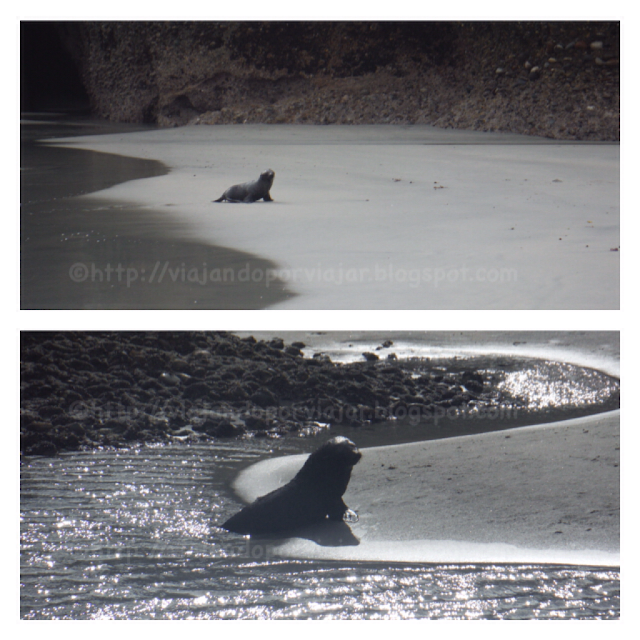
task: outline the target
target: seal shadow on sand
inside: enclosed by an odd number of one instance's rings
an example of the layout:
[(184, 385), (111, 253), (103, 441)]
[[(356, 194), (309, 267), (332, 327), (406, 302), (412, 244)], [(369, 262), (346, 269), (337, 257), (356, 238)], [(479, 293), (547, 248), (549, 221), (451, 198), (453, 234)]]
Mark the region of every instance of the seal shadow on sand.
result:
[(337, 522), (328, 520), (322, 523), (290, 531), (285, 535), (281, 532), (278, 534), (267, 534), (251, 535), (250, 544), (252, 548), (263, 546), (267, 549), (273, 546), (279, 545), (292, 538), (301, 538), (314, 542), (320, 546), (327, 547), (358, 546), (361, 542), (353, 533), (349, 525), (344, 522)]

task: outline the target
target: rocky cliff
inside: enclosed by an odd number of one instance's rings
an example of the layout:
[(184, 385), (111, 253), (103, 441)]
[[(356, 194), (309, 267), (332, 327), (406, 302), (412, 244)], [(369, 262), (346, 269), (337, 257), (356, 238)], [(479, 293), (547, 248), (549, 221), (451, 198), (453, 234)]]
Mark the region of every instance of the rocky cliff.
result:
[(468, 22), (78, 22), (57, 24), (61, 39), (77, 64), (95, 114), (116, 121), (157, 123), (163, 126), (190, 124), (248, 123), (424, 124), (487, 131), (506, 131), (561, 139), (619, 140), (620, 123), (619, 88), (620, 35), (618, 23), (574, 22)]

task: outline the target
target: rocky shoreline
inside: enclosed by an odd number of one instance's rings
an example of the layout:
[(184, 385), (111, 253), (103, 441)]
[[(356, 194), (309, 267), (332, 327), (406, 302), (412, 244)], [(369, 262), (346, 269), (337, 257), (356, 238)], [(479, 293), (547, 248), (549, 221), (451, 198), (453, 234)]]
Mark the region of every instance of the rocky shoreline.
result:
[(498, 384), (510, 364), (503, 363), (501, 371), (490, 371), (483, 365), (466, 360), (443, 367), (426, 359), (397, 360), (391, 341), (383, 341), (375, 351), (362, 353), (362, 362), (336, 363), (323, 353), (303, 354), (304, 343), (285, 344), (282, 339), (260, 340), (215, 332), (26, 332), (21, 334), (21, 385), (20, 448), (23, 455), (54, 455), (59, 452), (107, 447), (129, 447), (138, 443), (195, 442), (209, 439), (296, 436), (310, 436), (342, 424), (357, 427), (384, 421), (437, 422), (455, 413), (481, 417), (498, 412), (521, 411), (521, 416), (539, 411)]
[(523, 22), (235, 22), (79, 22), (58, 24), (58, 35), (76, 62), (95, 115), (114, 121), (177, 126), (188, 124), (425, 124), (446, 128), (515, 133), (564, 140), (620, 141), (620, 23), (587, 21)]

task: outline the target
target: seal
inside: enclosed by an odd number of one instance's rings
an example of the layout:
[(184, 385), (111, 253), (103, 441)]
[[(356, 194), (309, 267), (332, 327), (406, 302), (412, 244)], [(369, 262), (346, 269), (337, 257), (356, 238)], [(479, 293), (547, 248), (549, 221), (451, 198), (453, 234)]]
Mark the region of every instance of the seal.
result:
[(269, 169), (261, 174), (258, 180), (232, 186), (225, 191), (221, 197), (213, 202), (221, 202), (225, 201), (234, 203), (241, 202), (246, 202), (250, 203), (262, 199), (265, 201), (273, 201), (269, 192), (274, 180), (275, 174), (273, 170)]
[(331, 439), (310, 455), (297, 475), (286, 485), (258, 498), (220, 526), (234, 533), (257, 535), (293, 531), (329, 520), (355, 522), (358, 517), (347, 507), (342, 498), (347, 488), (353, 467), (360, 459), (362, 455), (353, 442), (343, 436)]

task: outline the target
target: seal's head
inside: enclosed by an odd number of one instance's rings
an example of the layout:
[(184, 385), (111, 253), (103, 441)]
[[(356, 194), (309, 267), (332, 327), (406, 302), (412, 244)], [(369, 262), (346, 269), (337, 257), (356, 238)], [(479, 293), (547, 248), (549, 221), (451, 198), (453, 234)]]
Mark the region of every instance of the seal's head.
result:
[(342, 435), (331, 439), (309, 456), (301, 470), (297, 473), (296, 480), (304, 484), (315, 485), (323, 485), (332, 493), (339, 496), (343, 495), (347, 487), (353, 466), (359, 461), (362, 455), (354, 443)]
[(268, 183), (269, 187), (273, 184), (274, 176), (275, 178), (275, 173), (272, 169), (268, 169), (268, 170), (260, 174), (260, 181)]

